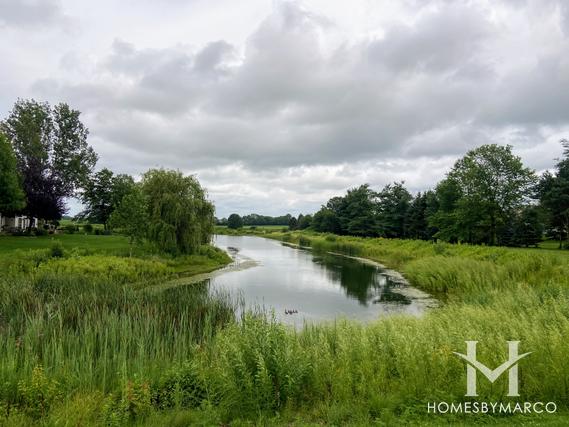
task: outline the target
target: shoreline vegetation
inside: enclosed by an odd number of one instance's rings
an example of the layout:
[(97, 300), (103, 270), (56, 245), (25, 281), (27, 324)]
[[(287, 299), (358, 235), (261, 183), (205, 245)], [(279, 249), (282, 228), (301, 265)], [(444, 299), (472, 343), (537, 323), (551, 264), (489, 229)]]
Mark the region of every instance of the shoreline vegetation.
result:
[[(19, 100), (0, 126), (0, 157), (7, 170), (0, 211), (33, 219), (26, 230), (11, 222), (5, 231), (14, 235), (0, 240), (0, 424), (13, 425), (369, 425), (467, 423), (553, 423), (568, 420), (569, 374), (566, 338), (569, 334), (569, 252), (505, 248), (494, 245), (533, 246), (546, 235), (566, 238), (567, 220), (565, 207), (567, 158), (557, 164), (555, 174), (543, 175), (536, 190), (541, 208), (526, 204), (538, 179), (507, 146), (485, 145), (466, 153), (433, 192), (412, 196), (401, 183), (389, 184), (378, 193), (365, 184), (330, 200), (315, 215), (275, 217), (230, 215), (226, 220), (215, 221), (213, 204), (195, 176), (168, 169), (149, 169), (139, 180), (105, 169), (95, 170), (97, 156), (87, 141), (88, 131), (70, 106)], [(230, 262), (230, 255), (210, 245), (215, 222), (237, 229), (256, 220), (272, 227), (249, 231), (254, 234), (324, 251), (373, 260), (403, 274), (410, 284), (443, 302), (420, 318), (399, 314), (368, 324), (342, 319), (294, 330), (278, 322), (269, 311), (245, 311), (241, 301), (224, 292), (211, 293), (206, 281), (194, 283), (186, 277), (211, 271)], [(520, 388), (526, 401), (556, 402), (559, 415), (515, 414), (514, 418), (459, 414), (433, 415), (427, 409), (433, 401), (465, 403), (465, 365), (453, 352), (464, 351), (466, 341), (479, 341), (478, 358), (488, 366), (500, 366), (507, 357), (506, 341), (521, 341), (521, 351), (533, 353), (521, 363)], [(84, 235), (72, 235), (80, 229), (72, 223), (60, 228), (66, 198), (79, 194), (86, 209), (75, 218), (83, 222)], [(493, 383), (480, 381), (478, 400), (494, 402), (508, 401), (505, 379)], [(436, 239), (451, 242), (486, 243), (490, 247), (429, 242)]]
[[(0, 329), (3, 344), (0, 348), (0, 417), (5, 425), (371, 425), (436, 425), (451, 423), (520, 424), (553, 425), (569, 420), (567, 409), (569, 367), (566, 362), (569, 309), (569, 256), (568, 252), (428, 243), (423, 241), (356, 238), (306, 232), (254, 231), (258, 235), (323, 250), (372, 259), (401, 272), (411, 284), (442, 299), (445, 303), (418, 318), (399, 314), (367, 325), (340, 319), (332, 323), (307, 326), (299, 332), (278, 323), (268, 313), (247, 313), (238, 323), (235, 318), (236, 302), (226, 295), (209, 295), (206, 287), (195, 284), (147, 294), (128, 284), (143, 276), (149, 286), (162, 282), (168, 270), (154, 256), (125, 257), (129, 246), (124, 242), (122, 258), (115, 248), (109, 253), (91, 253), (65, 248), (63, 256), (53, 256), (54, 248), (2, 254), (3, 270), (10, 273), (0, 277)], [(558, 414), (500, 416), (426, 413), (428, 401), (465, 402), (465, 366), (452, 352), (465, 350), (465, 340), (479, 340), (479, 359), (489, 366), (499, 366), (507, 357), (506, 340), (521, 340), (521, 350), (534, 352), (521, 366), (520, 387), (525, 401), (556, 402)], [(478, 401), (507, 401), (507, 381), (500, 380), (493, 384), (480, 380)], [(5, 269), (9, 263), (20, 263), (18, 269)]]

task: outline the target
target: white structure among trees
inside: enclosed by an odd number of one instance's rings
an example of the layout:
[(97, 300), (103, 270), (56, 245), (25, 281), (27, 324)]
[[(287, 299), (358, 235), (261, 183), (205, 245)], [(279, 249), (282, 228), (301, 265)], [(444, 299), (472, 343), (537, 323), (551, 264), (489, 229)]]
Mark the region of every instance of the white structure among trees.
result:
[[(5, 216), (0, 212), (0, 231), (7, 231), (11, 229), (24, 230), (30, 226), (30, 220), (28, 217), (15, 215), (16, 216)], [(31, 224), (32, 228), (37, 226), (37, 219), (33, 218)]]

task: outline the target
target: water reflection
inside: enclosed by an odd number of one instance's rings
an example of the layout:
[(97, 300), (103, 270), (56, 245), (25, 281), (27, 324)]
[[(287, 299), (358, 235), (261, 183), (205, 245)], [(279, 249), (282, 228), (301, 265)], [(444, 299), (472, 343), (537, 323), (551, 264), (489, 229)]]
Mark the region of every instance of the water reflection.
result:
[(292, 248), (275, 241), (256, 237), (244, 236), (216, 236), (216, 245), (229, 251), (239, 263), (249, 259), (257, 260), (258, 265), (252, 268), (228, 272), (214, 277), (209, 282), (210, 291), (226, 290), (240, 296), (248, 307), (262, 307), (267, 310), (274, 310), (275, 316), (284, 322), (298, 325), (304, 321), (332, 320), (339, 317), (347, 317), (367, 321), (394, 313), (420, 314), (425, 308), (428, 296), (409, 287), (391, 279), (387, 273), (373, 265), (367, 264), (355, 259), (331, 254), (316, 254), (304, 249)]
[(313, 256), (312, 260), (320, 269), (324, 270), (331, 282), (335, 282), (339, 283), (348, 297), (355, 299), (362, 305), (367, 307), (371, 303), (376, 304), (382, 302), (388, 302), (404, 304), (410, 304), (411, 300), (403, 295), (396, 292), (396, 288), (400, 285), (394, 283), (375, 266), (355, 261), (352, 259), (330, 254), (319, 254)]

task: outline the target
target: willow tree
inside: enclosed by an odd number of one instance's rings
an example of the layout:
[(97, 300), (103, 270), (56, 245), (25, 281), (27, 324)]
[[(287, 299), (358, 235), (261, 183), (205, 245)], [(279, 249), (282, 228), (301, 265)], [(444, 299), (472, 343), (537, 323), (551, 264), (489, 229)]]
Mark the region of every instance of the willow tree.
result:
[(147, 230), (147, 238), (161, 250), (176, 254), (196, 253), (201, 245), (209, 243), (213, 232), (214, 218), (214, 205), (207, 200), (206, 193), (194, 176), (185, 176), (178, 171), (159, 169), (152, 169), (144, 174), (141, 185), (147, 202), (148, 223)]

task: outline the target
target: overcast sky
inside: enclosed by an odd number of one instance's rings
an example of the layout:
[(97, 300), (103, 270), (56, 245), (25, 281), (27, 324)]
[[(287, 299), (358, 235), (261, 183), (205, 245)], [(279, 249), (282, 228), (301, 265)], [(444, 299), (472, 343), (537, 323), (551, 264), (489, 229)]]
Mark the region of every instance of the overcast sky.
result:
[(562, 150), (558, 139), (569, 136), (569, 2), (561, 0), (448, 1), (312, 0), (299, 1), (236, 0), (0, 0), (0, 116), (5, 117), (18, 97), (66, 103), (79, 110), (90, 131), (90, 142), (101, 158), (97, 167), (137, 175), (151, 167), (174, 168), (197, 175), (216, 205), (218, 217), (255, 212), (271, 215), (314, 211), (330, 197), (366, 182), (378, 189), (395, 180), (404, 180), (412, 192), (431, 188), (466, 150), (485, 143), (511, 144), (527, 165), (539, 171), (552, 167)]

